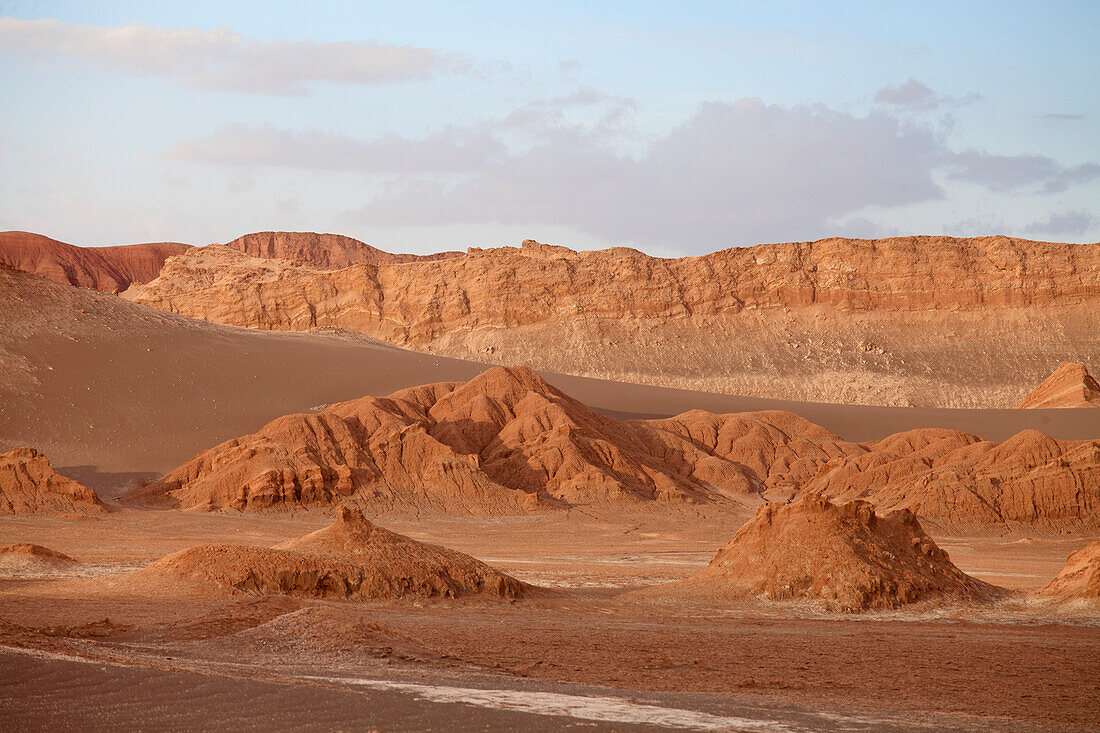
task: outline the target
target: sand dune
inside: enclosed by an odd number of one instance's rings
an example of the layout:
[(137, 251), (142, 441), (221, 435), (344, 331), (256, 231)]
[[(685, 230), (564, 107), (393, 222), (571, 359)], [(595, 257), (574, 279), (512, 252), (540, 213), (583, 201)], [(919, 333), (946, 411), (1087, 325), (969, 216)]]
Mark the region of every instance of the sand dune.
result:
[(64, 554), (39, 545), (27, 543), (16, 543), (0, 548), (0, 573), (22, 575), (48, 573), (59, 570), (69, 569), (80, 564), (77, 560)]

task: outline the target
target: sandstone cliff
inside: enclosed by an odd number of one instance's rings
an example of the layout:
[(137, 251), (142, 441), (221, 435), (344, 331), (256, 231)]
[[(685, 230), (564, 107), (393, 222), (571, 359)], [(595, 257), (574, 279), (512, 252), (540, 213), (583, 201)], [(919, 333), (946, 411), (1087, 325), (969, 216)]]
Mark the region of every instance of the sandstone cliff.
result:
[(920, 601), (986, 602), (1000, 595), (999, 590), (962, 573), (924, 531), (914, 515), (907, 510), (878, 516), (870, 503), (855, 501), (837, 505), (819, 496), (810, 496), (794, 504), (765, 503), (724, 548), (720, 549), (705, 569), (669, 591), (693, 595), (712, 594), (731, 597), (757, 596), (776, 601), (803, 599), (822, 602), (828, 610), (855, 611), (893, 608)]
[(334, 234), (321, 234), (306, 232), (269, 232), (249, 233), (227, 243), (228, 247), (259, 258), (288, 260), (294, 262), (306, 263), (325, 269), (339, 269), (358, 264), (369, 264), (376, 265), (438, 260), (461, 256), (461, 252), (444, 252), (427, 255), (395, 254), (383, 251), (350, 237)]
[(65, 284), (116, 293), (124, 290), (134, 284), (148, 282), (156, 277), (166, 259), (190, 249), (189, 245), (174, 243), (155, 243), (101, 247), (79, 247), (27, 232), (0, 232), (0, 263)]
[(1059, 408), (1100, 407), (1100, 385), (1089, 373), (1084, 364), (1073, 362), (1062, 362), (1051, 375), (1037, 387), (1017, 406), (1021, 409), (1038, 408)]
[(0, 515), (35, 514), (68, 514), (91, 515), (106, 513), (106, 509), (94, 491), (54, 471), (47, 458), (32, 448), (19, 448), (0, 455)]
[(1052, 582), (1035, 592), (1040, 596), (1066, 601), (1085, 600), (1100, 604), (1100, 542), (1095, 542), (1069, 556), (1064, 568)]
[(531, 242), (438, 261), (355, 266), (333, 271), (284, 261), (253, 258), (225, 247), (207, 247), (168, 261), (157, 279), (124, 294), (133, 301), (198, 318), (261, 329), (300, 330), (329, 326), (364, 333), (405, 347), (491, 362), (524, 363), (555, 371), (697, 389), (812, 401), (986, 407), (1015, 405), (1049, 360), (1100, 353), (1100, 246), (1043, 243), (1005, 238), (911, 237), (880, 240), (829, 240), (728, 249), (701, 257), (661, 259), (623, 248), (581, 253)]

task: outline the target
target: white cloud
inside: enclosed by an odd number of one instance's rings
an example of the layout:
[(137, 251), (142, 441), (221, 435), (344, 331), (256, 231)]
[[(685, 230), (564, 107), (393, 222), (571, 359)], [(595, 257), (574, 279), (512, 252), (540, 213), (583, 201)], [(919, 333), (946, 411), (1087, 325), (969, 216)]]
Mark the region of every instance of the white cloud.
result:
[(58, 20), (25, 20), (0, 17), (0, 51), (16, 51), (38, 55), (89, 59), (128, 73), (168, 77), (195, 88), (287, 95), (306, 94), (311, 83), (326, 82), (354, 85), (369, 85), (425, 78), (441, 72), (466, 70), (470, 63), (459, 57), (425, 48), (389, 45), (374, 41), (353, 42), (261, 41), (245, 38), (228, 29), (163, 29), (136, 23), (112, 28), (66, 23)]
[(881, 89), (875, 94), (874, 101), (878, 103), (899, 107), (920, 110), (929, 110), (947, 106), (957, 106), (967, 104), (981, 100), (981, 95), (973, 92), (967, 94), (962, 97), (942, 96), (935, 93), (931, 88), (911, 77), (907, 82), (895, 87), (886, 87)]

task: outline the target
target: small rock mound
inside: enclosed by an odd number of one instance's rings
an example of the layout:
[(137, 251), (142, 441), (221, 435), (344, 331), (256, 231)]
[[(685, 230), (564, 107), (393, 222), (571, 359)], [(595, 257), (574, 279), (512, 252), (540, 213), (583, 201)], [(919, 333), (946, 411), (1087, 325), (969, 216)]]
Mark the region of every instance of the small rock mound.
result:
[(39, 514), (68, 515), (92, 515), (104, 513), (108, 510), (93, 490), (54, 471), (48, 459), (32, 448), (19, 448), (0, 455), (0, 515)]
[(1100, 384), (1089, 373), (1084, 364), (1077, 362), (1061, 362), (1053, 373), (1029, 394), (1017, 407), (1020, 409), (1100, 407)]
[(342, 507), (334, 525), (270, 549), (222, 544), (202, 545), (169, 555), (138, 572), (146, 578), (196, 581), (203, 585), (252, 594), (274, 594), (337, 600), (422, 597), (453, 598), (484, 594), (510, 599), (522, 597), (531, 587), (463, 553), (419, 542), (372, 525), (357, 508)]
[(828, 610), (852, 612), (891, 609), (924, 600), (987, 601), (998, 595), (998, 589), (964, 574), (922, 529), (914, 514), (905, 510), (879, 517), (871, 504), (859, 500), (837, 505), (816, 494), (793, 504), (768, 503), (761, 506), (754, 518), (741, 527), (731, 542), (717, 552), (708, 567), (682, 584), (690, 589), (713, 591), (722, 596), (760, 596), (775, 601), (803, 599), (822, 601)]
[(0, 548), (0, 573), (7, 574), (36, 574), (67, 570), (79, 565), (79, 561), (67, 555), (39, 545), (24, 543), (17, 543)]
[(1064, 601), (1085, 600), (1100, 602), (1100, 542), (1095, 542), (1070, 555), (1064, 568), (1051, 583), (1037, 591), (1037, 595)]

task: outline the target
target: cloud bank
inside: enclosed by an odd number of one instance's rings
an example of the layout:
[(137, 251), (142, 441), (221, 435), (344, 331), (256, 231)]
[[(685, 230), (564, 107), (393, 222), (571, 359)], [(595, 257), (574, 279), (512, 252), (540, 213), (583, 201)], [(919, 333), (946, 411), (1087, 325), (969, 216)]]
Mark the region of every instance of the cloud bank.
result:
[(167, 77), (193, 88), (280, 95), (307, 95), (311, 84), (321, 82), (354, 85), (370, 85), (421, 79), (440, 73), (468, 70), (468, 60), (425, 48), (389, 45), (374, 41), (356, 42), (262, 41), (245, 38), (228, 29), (162, 29), (137, 23), (113, 28), (66, 23), (58, 20), (25, 20), (0, 17), (0, 51), (19, 52), (45, 57), (62, 57), (91, 60), (122, 72)]

